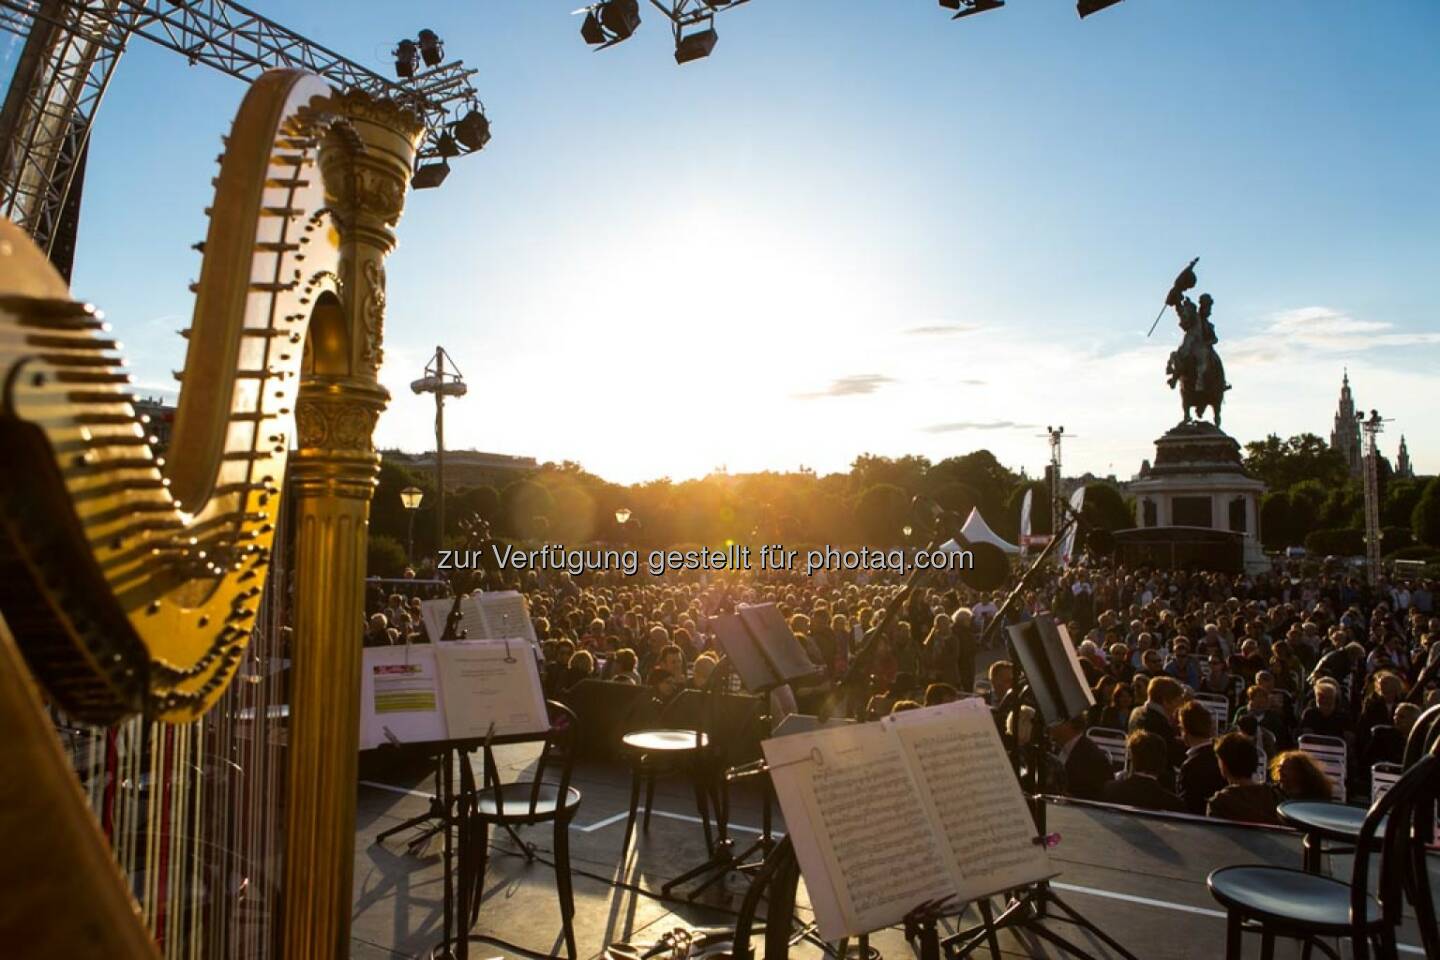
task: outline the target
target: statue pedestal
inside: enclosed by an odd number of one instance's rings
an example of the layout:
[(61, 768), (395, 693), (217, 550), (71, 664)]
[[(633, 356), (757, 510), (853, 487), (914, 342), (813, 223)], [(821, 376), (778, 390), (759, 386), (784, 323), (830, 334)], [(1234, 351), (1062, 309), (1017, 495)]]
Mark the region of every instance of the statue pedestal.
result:
[(1201, 421), (1179, 424), (1157, 440), (1154, 465), (1128, 488), (1135, 499), (1137, 529), (1120, 538), (1123, 546), (1142, 545), (1139, 554), (1127, 548), (1132, 558), (1142, 557), (1159, 564), (1167, 554), (1173, 566), (1204, 566), (1208, 555), (1227, 557), (1224, 566), (1242, 566), (1246, 572), (1258, 572), (1270, 568), (1259, 541), (1259, 500), (1265, 489), (1264, 483), (1245, 474), (1238, 443), (1211, 423)]

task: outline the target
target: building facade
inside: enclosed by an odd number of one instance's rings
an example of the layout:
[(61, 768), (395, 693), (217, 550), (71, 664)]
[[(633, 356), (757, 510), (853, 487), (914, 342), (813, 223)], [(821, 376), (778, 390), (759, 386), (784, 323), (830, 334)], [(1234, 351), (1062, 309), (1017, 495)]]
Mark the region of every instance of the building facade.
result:
[(1343, 376), (1339, 401), (1330, 438), (1330, 447), (1344, 455), (1351, 477), (1360, 477), (1363, 470), (1363, 452), (1359, 426), (1356, 417), (1357, 406), (1353, 397), (1346, 370)]

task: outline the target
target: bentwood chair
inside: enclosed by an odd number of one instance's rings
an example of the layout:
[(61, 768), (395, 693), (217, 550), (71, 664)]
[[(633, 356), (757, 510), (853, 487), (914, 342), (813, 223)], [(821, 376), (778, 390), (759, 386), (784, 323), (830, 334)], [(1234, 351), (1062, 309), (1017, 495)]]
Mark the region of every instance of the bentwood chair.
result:
[[(1324, 853), (1347, 853), (1357, 841), (1367, 813), (1366, 809), (1333, 802), (1287, 801), (1279, 805), (1278, 811), (1281, 821), (1304, 832), (1302, 866), (1308, 871), (1317, 873), (1321, 871)], [(1440, 704), (1425, 710), (1416, 721), (1406, 740), (1402, 767), (1407, 769), (1428, 753), (1440, 735)], [(1328, 849), (1324, 846), (1327, 842), (1338, 845)]]
[[(1226, 960), (1241, 960), (1243, 931), (1257, 928), (1262, 938), (1262, 960), (1273, 960), (1276, 937), (1299, 939), (1305, 944), (1302, 956), (1308, 960), (1312, 945), (1338, 960), (1339, 956), (1320, 937), (1336, 937), (1350, 939), (1354, 960), (1370, 960), (1372, 946), (1380, 960), (1398, 960), (1396, 935), (1402, 919), (1403, 888), (1409, 884), (1414, 902), (1431, 905), (1425, 846), (1433, 829), (1436, 799), (1440, 794), (1440, 748), (1434, 749), (1410, 768), (1384, 797), (1368, 811), (1356, 841), (1352, 873), (1349, 883), (1301, 870), (1269, 866), (1230, 866), (1213, 871), (1206, 880), (1212, 895), (1227, 911)], [(1440, 938), (1435, 935), (1433, 910), (1417, 910), (1427, 956), (1436, 956)], [(1379, 849), (1378, 884), (1375, 894), (1369, 892), (1370, 858), (1374, 849)]]
[[(468, 797), (465, 821), (467, 828), (461, 838), (462, 869), (459, 900), (469, 921), (467, 929), (478, 920), (488, 863), (490, 827), (497, 826), (512, 832), (519, 826), (552, 823), (556, 880), (564, 939), (570, 960), (575, 960), (577, 952), (573, 921), (575, 912), (569, 848), (569, 829), (581, 803), (581, 792), (570, 784), (574, 760), (575, 713), (559, 702), (547, 701), (551, 729), (537, 733), (490, 737), (483, 746), (483, 784)], [(494, 754), (495, 746), (539, 742), (543, 746), (530, 779), (503, 783)], [(489, 936), (470, 934), (467, 939), (497, 944), (517, 952), (532, 952)], [(531, 847), (522, 844), (527, 860), (534, 859)], [(462, 762), (462, 781), (470, 764)]]

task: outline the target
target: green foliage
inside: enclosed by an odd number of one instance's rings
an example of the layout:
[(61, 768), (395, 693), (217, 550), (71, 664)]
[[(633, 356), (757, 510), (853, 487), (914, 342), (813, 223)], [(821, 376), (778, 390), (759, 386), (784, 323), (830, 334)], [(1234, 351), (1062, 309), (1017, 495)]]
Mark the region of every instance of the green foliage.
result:
[[(942, 460), (929, 470), (925, 478), (927, 489), (931, 496), (944, 504), (939, 492), (951, 484), (960, 484), (973, 493), (973, 501), (970, 506), (978, 507), (988, 522), (995, 523), (1004, 509), (1011, 490), (1019, 480), (1018, 476), (1000, 464), (991, 451), (982, 449), (965, 455)], [(968, 514), (969, 506), (963, 511)]]
[(367, 541), (367, 576), (390, 578), (397, 578), (402, 576), (407, 564), (405, 549), (400, 541), (390, 536), (372, 534)]
[(1382, 535), (1382, 551), (1385, 555), (1414, 546), (1414, 539), (1409, 526), (1384, 526), (1381, 531)]
[(900, 543), (903, 538), (903, 529), (909, 517), (911, 499), (904, 489), (895, 484), (877, 484), (865, 490), (856, 501), (854, 512), (859, 532), (864, 542), (878, 546), (888, 546)]
[(1429, 480), (1413, 510), (1411, 520), (1412, 533), (1419, 542), (1432, 546), (1440, 547), (1440, 476)]
[(545, 487), (531, 479), (519, 479), (508, 484), (500, 494), (501, 520), (499, 533), (525, 540), (547, 538), (550, 527), (550, 515), (554, 508), (554, 499)]
[(1358, 529), (1317, 529), (1307, 534), (1304, 541), (1305, 548), (1312, 556), (1359, 556), (1365, 554), (1364, 532)]
[(1411, 478), (1392, 480), (1386, 489), (1381, 508), (1381, 524), (1410, 527), (1415, 506), (1420, 500), (1425, 488), (1424, 481)]
[(1117, 489), (1109, 484), (1096, 482), (1088, 484), (1085, 488), (1085, 497), (1081, 512), (1083, 518), (1094, 527), (1108, 531), (1132, 528), (1136, 526), (1134, 511)]
[(1364, 505), (1363, 492), (1357, 483), (1352, 482), (1341, 486), (1331, 488), (1320, 508), (1318, 522), (1321, 528), (1351, 528), (1364, 529)]
[(1244, 465), (1250, 475), (1264, 481), (1272, 491), (1285, 491), (1304, 480), (1314, 480), (1326, 488), (1341, 485), (1348, 478), (1348, 467), (1340, 451), (1331, 450), (1327, 442), (1315, 434), (1305, 433), (1282, 440), (1273, 433), (1261, 441), (1252, 441), (1244, 446)]
[(1284, 491), (1266, 493), (1261, 500), (1260, 513), (1261, 542), (1268, 548), (1279, 549), (1296, 544), (1297, 539), (1292, 514), (1291, 495)]

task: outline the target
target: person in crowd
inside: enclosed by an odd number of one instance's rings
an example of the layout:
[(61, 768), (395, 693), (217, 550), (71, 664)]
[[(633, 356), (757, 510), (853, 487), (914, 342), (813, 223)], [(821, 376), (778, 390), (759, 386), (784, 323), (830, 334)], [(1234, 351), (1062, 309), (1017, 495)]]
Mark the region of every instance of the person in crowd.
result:
[(1054, 747), (1064, 775), (1063, 788), (1065, 795), (1088, 800), (1099, 800), (1105, 786), (1114, 779), (1114, 771), (1105, 752), (1085, 734), (1085, 724), (1082, 718), (1073, 718), (1048, 727), (1051, 742)]
[(377, 612), (370, 616), (363, 640), (363, 647), (389, 646), (391, 642), (389, 635), (389, 625), (387, 617), (384, 613)]
[(564, 686), (566, 690), (582, 680), (589, 679), (595, 674), (596, 664), (594, 655), (587, 649), (575, 650), (568, 662)]
[(1251, 717), (1257, 725), (1269, 732), (1270, 736), (1266, 738), (1267, 743), (1273, 743), (1274, 747), (1285, 750), (1291, 743), (1291, 735), (1289, 725), (1280, 710), (1275, 708), (1272, 692), (1269, 688), (1260, 683), (1254, 683), (1246, 690), (1247, 702), (1236, 711), (1234, 722), (1238, 726), (1245, 717)]
[(1164, 673), (1168, 675), (1193, 690), (1199, 687), (1201, 673), (1198, 661), (1191, 656), (1189, 643), (1184, 640), (1177, 640), (1172, 648), (1172, 655), (1170, 659), (1164, 666)]
[(1149, 679), (1145, 703), (1132, 711), (1127, 729), (1131, 732), (1141, 730), (1154, 734), (1165, 745), (1168, 763), (1171, 770), (1176, 770), (1183, 763), (1186, 751), (1181, 741), (1173, 719), (1184, 700), (1184, 690), (1173, 677), (1158, 676)]
[(684, 680), (660, 665), (652, 667), (647, 679), (647, 684), (655, 701), (663, 707), (671, 702), (684, 687)]
[(1012, 662), (1006, 660), (997, 660), (990, 665), (987, 676), (991, 687), (990, 700), (991, 707), (998, 706), (1012, 687), (1014, 674)]
[(1253, 739), (1236, 730), (1217, 739), (1214, 749), (1221, 772), (1228, 784), (1211, 798), (1207, 806), (1207, 814), (1215, 818), (1274, 825), (1279, 825), (1276, 791), (1267, 783), (1256, 783), (1255, 777), (1260, 768), (1259, 752)]
[(1184, 812), (1185, 808), (1180, 799), (1161, 782), (1168, 774), (1168, 749), (1164, 738), (1142, 729), (1138, 729), (1127, 738), (1126, 751), (1128, 772), (1117, 779), (1107, 782), (1102, 789), (1100, 798), (1106, 802), (1153, 810)]
[(638, 686), (642, 682), (638, 672), (638, 658), (634, 650), (627, 647), (617, 650), (614, 656), (614, 668), (610, 679), (619, 682)]
[(1132, 686), (1128, 683), (1116, 683), (1112, 689), (1107, 703), (1100, 714), (1098, 726), (1125, 731), (1129, 728), (1130, 719), (1135, 707), (1135, 700)]
[(928, 684), (925, 689), (923, 698), (925, 706), (932, 706), (940, 704), (953, 702), (960, 699), (960, 692), (952, 685), (941, 682)]
[(1314, 758), (1300, 750), (1291, 750), (1280, 753), (1271, 763), (1272, 778), (1285, 799), (1300, 801), (1331, 801), (1335, 797), (1330, 779)]
[(1333, 679), (1324, 676), (1313, 684), (1314, 703), (1302, 712), (1299, 724), (1299, 732), (1341, 738), (1353, 743), (1353, 732), (1349, 719), (1339, 710), (1341, 695), (1340, 685)]
[(924, 704), (912, 699), (902, 699), (894, 702), (891, 707), (889, 713), (892, 715), (908, 711), (922, 708)]
[(689, 684), (689, 689), (702, 690), (708, 690), (711, 678), (719, 662), (719, 658), (714, 651), (707, 650), (699, 654), (693, 662)]
[(1215, 722), (1213, 714), (1200, 702), (1192, 700), (1185, 703), (1179, 711), (1180, 726), (1186, 753), (1178, 778), (1178, 794), (1188, 812), (1202, 816), (1211, 797), (1226, 786), (1227, 782), (1220, 770), (1214, 749)]

